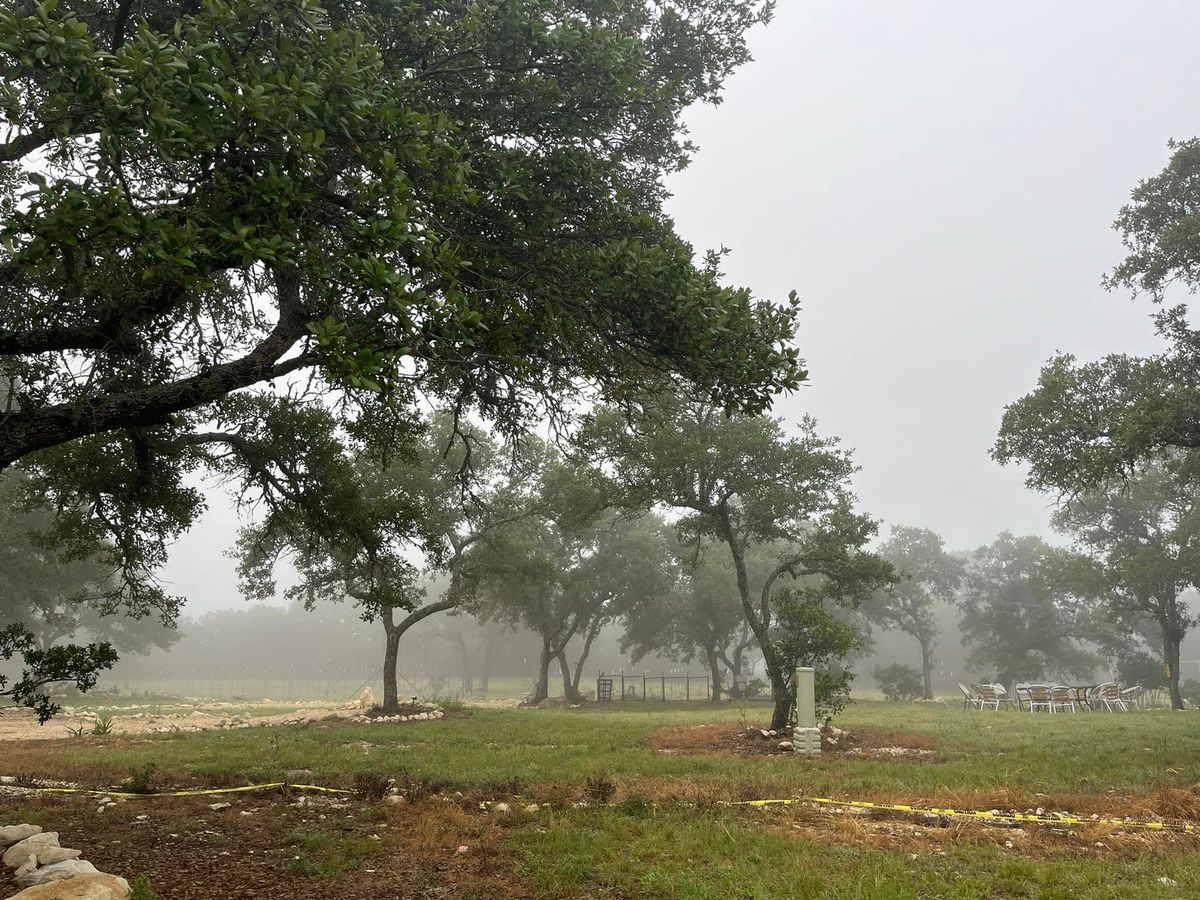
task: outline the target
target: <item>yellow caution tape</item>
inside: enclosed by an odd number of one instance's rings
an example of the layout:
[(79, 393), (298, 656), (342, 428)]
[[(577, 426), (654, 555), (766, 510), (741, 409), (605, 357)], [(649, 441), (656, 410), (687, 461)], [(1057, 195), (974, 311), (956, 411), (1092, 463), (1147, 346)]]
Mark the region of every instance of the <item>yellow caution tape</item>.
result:
[(352, 790), (332, 788), (314, 785), (292, 784), (284, 782), (272, 783), (226, 788), (178, 791), (151, 792), (141, 793), (57, 787), (27, 787), (18, 785), (12, 786), (23, 790), (51, 793), (62, 793), (83, 794), (110, 797), (133, 798), (177, 797), (211, 795), (262, 791), (283, 788), (296, 790), (343, 794), (354, 794)]
[(1200, 824), (1138, 820), (1127, 818), (1087, 818), (1065, 815), (1041, 815), (1026, 813), (1005, 813), (997, 811), (978, 811), (849, 800), (840, 800), (822, 797), (800, 797), (789, 799), (776, 799), (745, 801), (735, 804), (756, 807), (775, 805), (814, 804), (956, 818), (962, 818), (1006, 823), (1030, 823), (1060, 825), (1097, 825), (1139, 829), (1200, 833)]

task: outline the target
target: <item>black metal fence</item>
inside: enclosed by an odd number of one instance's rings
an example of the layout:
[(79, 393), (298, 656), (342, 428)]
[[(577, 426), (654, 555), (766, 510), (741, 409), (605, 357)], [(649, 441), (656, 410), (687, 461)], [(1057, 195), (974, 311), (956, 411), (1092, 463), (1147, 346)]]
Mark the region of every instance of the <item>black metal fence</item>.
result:
[(699, 700), (705, 701), (711, 698), (711, 683), (709, 674), (700, 675), (684, 674), (680, 675), (609, 673), (601, 672), (596, 681), (596, 697), (598, 702), (606, 702), (632, 700), (683, 701)]

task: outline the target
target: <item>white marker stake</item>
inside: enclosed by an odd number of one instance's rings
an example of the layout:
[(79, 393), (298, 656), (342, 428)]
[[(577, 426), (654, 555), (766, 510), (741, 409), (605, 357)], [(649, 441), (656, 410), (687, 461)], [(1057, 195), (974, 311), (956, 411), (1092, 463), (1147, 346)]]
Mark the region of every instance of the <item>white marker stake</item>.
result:
[(815, 688), (815, 670), (810, 667), (800, 667), (795, 670), (797, 723), (793, 735), (793, 748), (796, 753), (807, 755), (819, 755), (821, 751), (820, 732), (816, 725)]

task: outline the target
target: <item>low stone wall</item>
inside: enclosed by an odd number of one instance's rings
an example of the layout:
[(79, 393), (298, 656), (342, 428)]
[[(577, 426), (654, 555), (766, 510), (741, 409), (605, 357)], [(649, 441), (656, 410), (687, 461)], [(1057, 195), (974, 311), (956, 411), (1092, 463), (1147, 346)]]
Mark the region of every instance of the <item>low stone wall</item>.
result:
[(30, 824), (0, 825), (0, 846), (3, 864), (13, 870), (15, 881), (25, 889), (12, 896), (8, 900), (124, 900), (130, 896), (130, 886), (125, 879), (99, 871), (94, 865), (82, 858), (82, 851), (60, 846), (58, 832), (44, 832), (40, 826)]

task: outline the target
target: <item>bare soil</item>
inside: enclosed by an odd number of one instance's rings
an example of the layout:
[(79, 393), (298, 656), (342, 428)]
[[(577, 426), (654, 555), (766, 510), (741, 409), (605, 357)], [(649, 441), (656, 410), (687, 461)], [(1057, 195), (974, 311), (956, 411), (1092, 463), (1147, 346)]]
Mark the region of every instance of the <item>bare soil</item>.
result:
[[(650, 734), (650, 745), (661, 752), (747, 756), (791, 755), (793, 751), (788, 747), (781, 748), (780, 744), (791, 739), (786, 733), (764, 735), (763, 730), (735, 722), (721, 722), (696, 725), (680, 725), (663, 728)], [(936, 761), (937, 740), (927, 735), (909, 733), (893, 729), (861, 729), (851, 732), (840, 730), (822, 733), (822, 753), (870, 758), (904, 759), (925, 762)]]
[[(27, 817), (32, 810), (60, 835), (61, 844), (79, 848), (99, 869), (130, 878), (147, 875), (159, 900), (204, 900), (240, 898), (339, 898), (343, 900), (370, 900), (487, 897), (491, 900), (513, 900), (530, 896), (513, 874), (513, 863), (499, 848), (504, 826), (488, 816), (443, 801), (429, 800), (397, 807), (384, 802), (336, 801), (271, 794), (246, 799), (234, 797), (159, 798), (122, 802), (100, 814), (93, 800), (66, 797), (0, 798), (0, 821)], [(363, 860), (349, 871), (338, 871), (343, 841), (346, 854), (361, 854)], [(19, 890), (6, 869), (0, 876), (0, 896)], [(304, 838), (318, 838), (333, 848), (314, 851), (303, 846)], [(215, 799), (232, 804), (216, 812), (208, 807)], [(327, 872), (313, 873), (312, 867), (327, 866)]]

